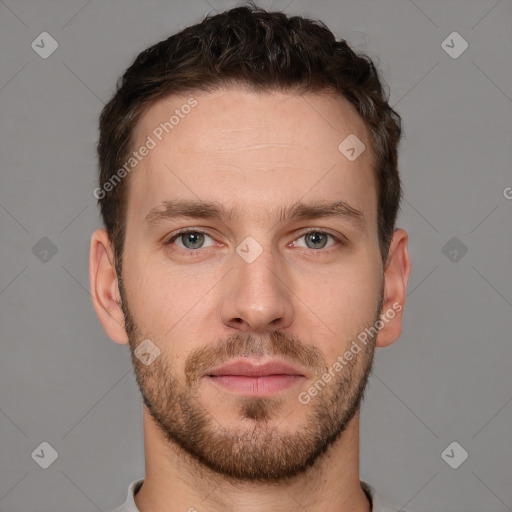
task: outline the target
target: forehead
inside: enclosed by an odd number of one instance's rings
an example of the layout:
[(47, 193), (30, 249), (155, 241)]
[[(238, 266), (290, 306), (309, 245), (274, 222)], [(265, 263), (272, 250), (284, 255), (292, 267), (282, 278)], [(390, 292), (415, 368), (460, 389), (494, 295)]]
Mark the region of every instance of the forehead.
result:
[[(141, 118), (135, 132), (133, 150), (144, 146), (151, 147), (130, 176), (128, 209), (138, 218), (163, 201), (179, 198), (233, 203), (253, 215), (263, 216), (277, 204), (290, 204), (298, 200), (345, 200), (371, 217), (376, 215), (376, 185), (373, 169), (373, 157), (366, 127), (353, 106), (343, 98), (329, 94), (270, 92), (253, 92), (246, 90), (224, 88), (214, 92), (183, 94), (169, 97), (154, 104)], [(355, 136), (367, 147), (356, 160), (351, 161), (340, 152), (339, 144), (350, 136)]]

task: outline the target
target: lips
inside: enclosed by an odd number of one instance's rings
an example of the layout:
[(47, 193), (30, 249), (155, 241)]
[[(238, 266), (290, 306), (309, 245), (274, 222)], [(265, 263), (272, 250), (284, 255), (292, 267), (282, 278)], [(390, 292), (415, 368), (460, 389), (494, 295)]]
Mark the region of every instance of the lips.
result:
[(208, 371), (206, 375), (213, 376), (223, 376), (230, 375), (254, 377), (259, 377), (273, 375), (291, 375), (304, 376), (304, 374), (299, 370), (285, 363), (277, 361), (271, 361), (261, 365), (257, 365), (244, 361), (236, 361)]
[(303, 371), (288, 364), (278, 361), (272, 361), (262, 364), (255, 364), (245, 361), (236, 361), (212, 369), (206, 372), (205, 376), (211, 382), (226, 390), (247, 396), (269, 396), (284, 390), (303, 381), (306, 377)]

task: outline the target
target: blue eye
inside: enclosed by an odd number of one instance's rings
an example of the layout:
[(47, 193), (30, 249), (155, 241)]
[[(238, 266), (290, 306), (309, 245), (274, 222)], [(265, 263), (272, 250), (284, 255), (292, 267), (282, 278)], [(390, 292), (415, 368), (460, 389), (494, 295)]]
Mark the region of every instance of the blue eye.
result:
[(212, 238), (204, 232), (195, 230), (189, 230), (187, 231), (183, 231), (177, 234), (170, 239), (166, 244), (167, 245), (172, 244), (175, 240), (179, 240), (182, 242), (182, 246), (177, 246), (183, 249), (187, 249), (191, 250), (203, 248), (201, 247), (205, 240), (205, 237)]
[[(167, 246), (173, 246), (175, 242), (180, 241), (180, 243), (176, 243), (177, 249), (175, 250), (191, 253), (196, 252), (200, 249), (216, 246), (213, 238), (203, 231), (199, 230), (186, 229), (179, 232), (169, 239), (165, 244)], [(343, 244), (343, 240), (327, 232), (319, 230), (312, 230), (302, 234), (292, 242), (294, 247), (303, 247), (317, 252), (323, 249), (328, 249), (337, 243)], [(297, 244), (297, 240), (305, 239), (305, 245), (301, 245)], [(211, 240), (211, 244), (206, 246), (204, 245), (207, 237)], [(329, 238), (335, 242), (328, 246)]]
[[(321, 249), (325, 248), (329, 237), (335, 240), (338, 240), (334, 236), (329, 233), (321, 231), (312, 231), (305, 233), (299, 237), (299, 239), (304, 238), (306, 242), (306, 248), (313, 249), (318, 250), (316, 249)], [(311, 241), (311, 244), (307, 243)]]

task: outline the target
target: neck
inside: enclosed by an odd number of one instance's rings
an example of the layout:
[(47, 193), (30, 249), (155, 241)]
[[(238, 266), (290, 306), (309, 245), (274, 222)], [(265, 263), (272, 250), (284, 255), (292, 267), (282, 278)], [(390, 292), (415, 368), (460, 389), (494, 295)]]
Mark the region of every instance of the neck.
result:
[(359, 411), (354, 417), (342, 435), (319, 460), (304, 473), (278, 482), (235, 482), (204, 467), (175, 445), (169, 445), (143, 405), (146, 474), (143, 485), (135, 497), (135, 502), (140, 512), (154, 512), (197, 511), (220, 512), (232, 511), (243, 512), (286, 512), (305, 509), (311, 512), (370, 512), (372, 508), (359, 482)]

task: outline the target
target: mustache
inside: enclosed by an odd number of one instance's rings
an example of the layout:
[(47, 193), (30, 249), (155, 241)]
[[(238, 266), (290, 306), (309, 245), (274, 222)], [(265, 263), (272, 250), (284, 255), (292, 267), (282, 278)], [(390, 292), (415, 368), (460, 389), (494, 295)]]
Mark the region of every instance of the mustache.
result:
[(185, 374), (188, 385), (192, 386), (198, 383), (208, 369), (223, 364), (236, 357), (247, 357), (251, 356), (258, 358), (265, 356), (280, 356), (290, 363), (296, 362), (305, 367), (312, 369), (313, 373), (319, 377), (329, 368), (320, 350), (313, 346), (304, 344), (295, 336), (278, 331), (273, 331), (265, 335), (257, 336), (250, 333), (238, 332), (224, 340), (219, 340), (215, 345), (200, 348), (191, 352), (188, 356), (185, 363)]

